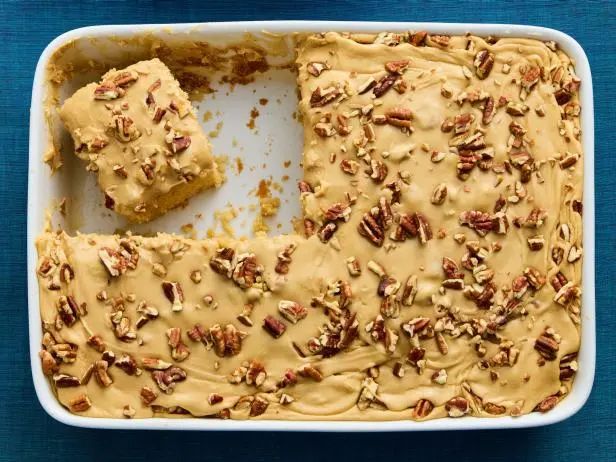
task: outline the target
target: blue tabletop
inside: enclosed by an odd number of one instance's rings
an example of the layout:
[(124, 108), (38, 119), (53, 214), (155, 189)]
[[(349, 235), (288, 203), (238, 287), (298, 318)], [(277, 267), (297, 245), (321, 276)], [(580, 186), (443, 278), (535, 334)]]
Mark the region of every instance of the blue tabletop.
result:
[[(5, 229), (0, 234), (0, 404), (0, 460), (141, 460), (246, 460), (267, 461), (290, 460), (384, 460), (460, 458), (499, 460), (616, 460), (616, 389), (616, 305), (616, 252), (614, 236), (616, 229), (616, 119), (615, 65), (616, 51), (616, 3), (591, 1), (560, 2), (430, 1), (412, 2), (376, 0), (291, 1), (196, 1), (185, 4), (179, 1), (91, 2), (54, 1), (24, 2), (0, 0), (1, 39), (0, 66), (0, 136), (3, 146), (0, 156), (0, 201)], [(42, 50), (55, 36), (74, 28), (95, 24), (189, 22), (268, 19), (305, 19), (516, 23), (551, 27), (568, 33), (580, 42), (589, 57), (594, 83), (596, 132), (597, 366), (595, 385), (588, 403), (578, 414), (564, 422), (549, 427), (525, 430), (476, 432), (365, 434), (195, 433), (106, 431), (75, 429), (56, 422), (44, 413), (36, 398), (30, 373), (27, 325), (26, 278), (26, 230), (27, 156), (30, 94), (35, 65)]]

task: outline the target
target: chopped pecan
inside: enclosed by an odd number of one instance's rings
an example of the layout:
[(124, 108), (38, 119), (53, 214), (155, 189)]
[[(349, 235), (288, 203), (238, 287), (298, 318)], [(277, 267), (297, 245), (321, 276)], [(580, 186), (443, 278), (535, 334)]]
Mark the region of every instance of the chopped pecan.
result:
[(553, 409), (559, 401), (558, 396), (554, 395), (553, 395), (544, 399), (539, 403), (537, 405), (533, 410), (538, 411), (544, 413), (549, 411)]
[(323, 380), (323, 376), (320, 370), (316, 367), (311, 364), (307, 364), (299, 368), (298, 373), (303, 377), (311, 378), (315, 381), (319, 382)]
[(538, 228), (543, 225), (544, 221), (547, 217), (547, 213), (544, 209), (538, 208), (533, 208), (529, 214), (526, 218), (522, 217), (516, 217), (513, 221), (514, 225), (518, 227), (533, 228)]
[(462, 417), (470, 412), (470, 405), (467, 399), (459, 396), (452, 398), (445, 403), (445, 408), (448, 413), (449, 417)]
[(357, 162), (352, 160), (344, 159), (340, 161), (340, 167), (342, 171), (350, 175), (356, 175), (359, 170), (360, 164)]
[(436, 205), (440, 205), (443, 204), (447, 196), (447, 185), (443, 183), (441, 183), (437, 185), (433, 191), (431, 198), (431, 203)]
[(407, 279), (401, 290), (397, 294), (399, 301), (405, 306), (411, 306), (413, 303), (418, 290), (418, 279), (416, 275), (410, 275)]
[(416, 404), (413, 410), (413, 418), (417, 419), (421, 419), (427, 417), (431, 413), (434, 408), (433, 404), (430, 400), (426, 399), (419, 399)]
[(494, 54), (493, 54), (487, 50), (480, 50), (475, 56), (473, 64), (474, 64), (476, 74), (479, 79), (483, 79), (487, 78), (491, 71), (494, 64), (495, 60)]
[(255, 255), (250, 253), (237, 255), (237, 263), (231, 275), (232, 279), (240, 288), (245, 289), (251, 288), (261, 281), (264, 268), (258, 262)]
[(577, 359), (578, 353), (574, 352), (563, 356), (561, 359), (559, 364), (560, 372), (559, 378), (563, 381), (570, 380), (574, 376), (577, 371), (578, 367)]
[(165, 370), (154, 370), (152, 373), (152, 378), (160, 389), (162, 391), (168, 394), (172, 393), (177, 383), (185, 380), (187, 376), (186, 372), (181, 368), (176, 366), (172, 366)]
[(557, 89), (554, 94), (557, 104), (562, 106), (570, 101), (572, 97), (572, 93), (567, 90), (568, 89), (562, 88)]
[(538, 337), (535, 342), (534, 345), (535, 350), (537, 350), (541, 356), (547, 360), (551, 361), (556, 359), (559, 348), (559, 344), (554, 337), (555, 336), (549, 334), (548, 331), (546, 331)]
[(143, 368), (149, 371), (163, 371), (170, 368), (172, 364), (162, 360), (158, 358), (151, 358), (147, 357), (141, 359), (141, 364)]
[(395, 107), (386, 112), (386, 120), (388, 124), (392, 125), (397, 127), (410, 129), (412, 126), (411, 121), (413, 118), (413, 114), (411, 110), (407, 108), (401, 107)]
[(171, 350), (171, 355), (174, 360), (180, 362), (186, 359), (190, 354), (188, 347), (182, 342), (181, 337), (181, 327), (172, 327), (167, 330), (166, 334), (168, 338), (168, 344)]
[(408, 67), (409, 65), (409, 61), (407, 60), (397, 60), (399, 61), (394, 61), (386, 62), (385, 65), (385, 69), (389, 72), (393, 74), (397, 74), (401, 75)]
[(376, 159), (372, 159), (369, 164), (369, 168), (366, 172), (375, 183), (382, 183), (386, 178), (388, 174), (388, 168), (386, 164), (382, 161)]
[(333, 237), (338, 228), (337, 224), (333, 222), (328, 222), (323, 225), (317, 232), (317, 236), (318, 236), (321, 242), (326, 243)]
[(413, 218), (417, 232), (418, 237), (421, 244), (426, 244), (433, 236), (432, 232), (431, 227), (424, 215), (417, 212), (413, 214)]
[(493, 97), (489, 96), (484, 102), (482, 113), (482, 123), (486, 125), (491, 123), (496, 112), (495, 103)]
[(258, 396), (251, 402), (250, 406), (249, 417), (255, 417), (261, 415), (266, 411), (269, 405), (269, 401), (264, 398)]
[(50, 376), (55, 373), (59, 371), (59, 366), (56, 361), (52, 354), (46, 350), (42, 350), (39, 352), (39, 356), (41, 359), (43, 373), (48, 376)]
[(57, 307), (58, 313), (63, 323), (67, 326), (72, 326), (77, 320), (80, 316), (81, 310), (73, 296), (68, 296), (60, 296), (57, 303)]
[(112, 249), (108, 247), (103, 247), (99, 250), (98, 255), (103, 264), (107, 270), (110, 276), (117, 277), (123, 274), (127, 269), (127, 262), (125, 257), (118, 251)]
[(281, 314), (288, 320), (294, 324), (306, 317), (308, 313), (307, 309), (298, 303), (293, 301), (281, 300), (278, 305), (278, 309)]
[(529, 66), (523, 74), (520, 84), (521, 83), (522, 88), (529, 92), (536, 83), (538, 82), (541, 75), (541, 69), (536, 66)]
[(79, 378), (65, 374), (54, 374), (52, 378), (55, 386), (58, 388), (76, 387), (81, 385), (81, 382)]
[(97, 86), (94, 91), (94, 100), (113, 100), (124, 96), (125, 92), (123, 89), (117, 86), (112, 83), (103, 83)]
[(328, 65), (326, 63), (322, 62), (309, 62), (306, 67), (308, 73), (309, 73), (315, 77), (317, 77), (324, 71), (330, 69)]
[(184, 296), (183, 291), (179, 282), (163, 281), (162, 286), (163, 291), (166, 297), (172, 304), (171, 310), (175, 312), (182, 311), (183, 309)]
[(112, 120), (115, 128), (115, 134), (118, 140), (125, 143), (132, 141), (140, 137), (141, 133), (139, 131), (136, 127), (133, 120), (129, 117), (125, 115), (115, 115)]
[(278, 338), (285, 332), (286, 328), (285, 324), (276, 318), (270, 315), (269, 315), (264, 318), (263, 323), (263, 328), (274, 338)]
[(103, 360), (99, 360), (94, 362), (94, 375), (97, 381), (102, 387), (106, 387), (110, 386), (113, 382), (112, 378), (108, 373), (108, 369), (109, 365), (107, 361)]
[(251, 360), (248, 364), (245, 376), (245, 380), (247, 385), (254, 385), (260, 387), (264, 383), (267, 376), (266, 370), (262, 363), (256, 360)]
[(363, 215), (362, 219), (358, 226), (359, 233), (377, 247), (381, 247), (384, 240), (384, 228), (381, 222), (379, 212), (375, 213), (371, 210)]
[(409, 35), (408, 39), (411, 44), (418, 47), (421, 46), (425, 46), (425, 42), (428, 35), (427, 31), (419, 31), (417, 32), (409, 33)]
[(394, 74), (387, 74), (380, 79), (373, 87), (373, 94), (378, 98), (384, 95), (394, 84), (398, 80), (398, 76)]
[(137, 372), (137, 363), (135, 359), (131, 355), (127, 354), (123, 354), (114, 362), (115, 366), (119, 368), (129, 375), (135, 375)]
[(322, 107), (332, 102), (339, 97), (342, 93), (336, 86), (331, 86), (325, 89), (322, 89), (319, 87), (316, 88), (311, 95), (310, 100), (310, 106), (313, 108), (318, 107)]
[(69, 401), (69, 409), (73, 412), (85, 412), (90, 408), (92, 404), (90, 398), (85, 394), (80, 394), (74, 398)]

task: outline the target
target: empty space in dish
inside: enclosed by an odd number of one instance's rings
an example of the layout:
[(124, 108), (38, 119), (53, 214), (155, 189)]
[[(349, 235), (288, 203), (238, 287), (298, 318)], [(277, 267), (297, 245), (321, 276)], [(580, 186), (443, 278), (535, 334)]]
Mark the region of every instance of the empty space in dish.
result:
[[(196, 66), (177, 61), (193, 61), (193, 55), (180, 59), (166, 58), (167, 54), (183, 48), (195, 47), (195, 39), (183, 34), (168, 34), (164, 45), (149, 34), (145, 40), (132, 39), (129, 43), (85, 36), (72, 44), (69, 52), (58, 57), (59, 67), (65, 66), (70, 54), (70, 66), (86, 69), (62, 83), (59, 93), (61, 101), (85, 84), (100, 79), (101, 69), (121, 68), (130, 63), (158, 55), (169, 64), (176, 75), (189, 91), (198, 119), (209, 138), (213, 153), (225, 168), (226, 180), (220, 189), (203, 192), (150, 224), (134, 225), (105, 207), (102, 193), (96, 181), (96, 174), (85, 172), (86, 164), (73, 154), (73, 144), (52, 110), (55, 136), (59, 143), (63, 166), (41, 189), (41, 205), (52, 208), (62, 198), (66, 198), (66, 214), (53, 213), (53, 225), (61, 227), (70, 233), (81, 232), (110, 233), (129, 230), (141, 234), (154, 234), (158, 232), (183, 233), (191, 237), (206, 237), (207, 232), (224, 233), (222, 223), (230, 220), (231, 230), (237, 237), (253, 235), (253, 226), (260, 213), (258, 196), (278, 198), (280, 204), (277, 214), (263, 219), (272, 234), (292, 233), (291, 219), (300, 215), (299, 195), (296, 185), (301, 176), (302, 128), (296, 116), (297, 103), (296, 76), (290, 65), (293, 61), (293, 49), (281, 38), (269, 37), (269, 41), (257, 42), (257, 35), (247, 38), (240, 34), (226, 36), (225, 45), (238, 44), (239, 49), (247, 49), (247, 61), (244, 65), (229, 69), (227, 63), (216, 64), (218, 70), (208, 62)], [(241, 55), (243, 51), (228, 51), (222, 44), (210, 61)], [(171, 48), (152, 52), (151, 45)], [(261, 53), (267, 54), (268, 66), (263, 66)], [(96, 70), (88, 70), (94, 57)], [(250, 50), (254, 47), (259, 49), (257, 56)], [(209, 47), (217, 41), (208, 39)], [(278, 50), (270, 49), (273, 42)]]

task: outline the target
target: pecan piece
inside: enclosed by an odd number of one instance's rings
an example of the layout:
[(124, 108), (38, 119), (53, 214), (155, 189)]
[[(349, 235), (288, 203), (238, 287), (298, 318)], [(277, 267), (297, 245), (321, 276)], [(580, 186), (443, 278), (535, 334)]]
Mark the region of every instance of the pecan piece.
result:
[(555, 407), (559, 400), (557, 396), (553, 395), (544, 399), (539, 403), (537, 405), (533, 410), (538, 411), (543, 413), (547, 412), (551, 410)]
[(245, 380), (247, 385), (254, 385), (258, 387), (262, 385), (265, 381), (267, 374), (263, 365), (263, 364), (255, 360), (251, 360), (247, 368), (245, 376)]
[(81, 382), (79, 378), (65, 374), (54, 374), (53, 379), (54, 384), (57, 388), (61, 388), (76, 387), (81, 385)]
[(397, 74), (400, 75), (407, 69), (409, 65), (409, 61), (407, 60), (397, 60), (399, 61), (394, 61), (386, 62), (385, 65), (385, 69), (389, 72), (393, 74)]
[(326, 63), (320, 62), (311, 62), (307, 64), (306, 68), (308, 73), (315, 77), (317, 77), (324, 71), (330, 69), (328, 65)]
[(278, 310), (286, 319), (294, 324), (303, 319), (307, 316), (308, 312), (306, 308), (296, 302), (285, 300), (280, 300), (278, 306)]
[(369, 168), (366, 172), (375, 183), (382, 183), (386, 178), (388, 174), (388, 168), (386, 164), (382, 161), (373, 158), (370, 162)]
[(426, 399), (419, 399), (416, 404), (413, 410), (413, 418), (417, 419), (421, 419), (427, 417), (431, 413), (434, 408), (434, 406), (432, 402)]
[(299, 369), (298, 372), (302, 377), (307, 377), (319, 382), (323, 380), (323, 376), (320, 370), (316, 367), (310, 364), (306, 364)]
[(108, 272), (110, 276), (117, 277), (123, 274), (127, 269), (127, 261), (125, 257), (118, 251), (112, 249), (108, 247), (103, 247), (98, 251), (98, 256)]
[(411, 120), (413, 119), (413, 115), (411, 110), (407, 108), (401, 107), (395, 107), (386, 112), (386, 122), (389, 124), (397, 127), (409, 129), (412, 128)]
[(398, 80), (398, 76), (394, 74), (387, 74), (378, 81), (373, 88), (373, 94), (378, 98), (384, 95), (394, 84)]
[(443, 183), (441, 183), (437, 185), (433, 191), (431, 198), (431, 203), (435, 205), (439, 205), (443, 204), (447, 196), (447, 185)]
[(143, 403), (147, 406), (149, 406), (158, 396), (158, 394), (148, 386), (143, 386), (141, 390), (140, 391), (140, 396)]
[(433, 236), (431, 228), (427, 220), (423, 214), (417, 212), (413, 214), (413, 218), (417, 232), (418, 237), (421, 244), (426, 244), (430, 240), (431, 240)]
[(107, 361), (103, 360), (99, 360), (94, 362), (94, 375), (97, 381), (102, 387), (106, 387), (110, 386), (113, 382), (112, 378), (108, 373), (108, 369), (109, 365)]
[(177, 312), (183, 310), (183, 306), (184, 296), (183, 291), (179, 282), (163, 281), (162, 286), (163, 291), (166, 297), (172, 304), (171, 311)]
[(310, 106), (313, 108), (318, 107), (322, 107), (332, 102), (342, 94), (341, 90), (333, 86), (331, 86), (325, 89), (322, 89), (319, 87), (316, 88), (311, 95), (310, 100)]
[(470, 405), (467, 399), (458, 396), (453, 398), (446, 402), (445, 408), (448, 413), (449, 417), (462, 417), (470, 412)]
[(326, 243), (333, 237), (338, 228), (337, 224), (333, 222), (328, 222), (323, 225), (317, 232), (317, 236), (318, 236), (321, 242)]
[(547, 333), (547, 330), (537, 338), (535, 342), (534, 347), (544, 359), (551, 361), (556, 359), (559, 348), (559, 343), (555, 340), (553, 336)]
[(371, 212), (366, 212), (363, 216), (361, 221), (358, 226), (359, 233), (373, 244), (378, 247), (382, 247), (384, 240), (384, 229), (381, 223), (375, 217)]
[(59, 367), (55, 359), (51, 353), (46, 350), (42, 350), (39, 352), (39, 356), (41, 359), (43, 373), (48, 376), (50, 376), (58, 371)]
[(182, 342), (181, 337), (181, 328), (177, 327), (172, 327), (167, 330), (166, 334), (168, 338), (168, 344), (171, 350), (171, 355), (174, 360), (180, 362), (186, 359), (190, 355), (190, 351), (186, 345)]
[(160, 389), (162, 391), (168, 394), (172, 393), (177, 383), (185, 380), (187, 376), (186, 372), (178, 366), (173, 366), (163, 371), (158, 370), (152, 371), (152, 378)]
[(483, 80), (483, 79), (487, 78), (491, 71), (494, 64), (495, 60), (494, 54), (493, 54), (487, 50), (480, 50), (476, 55), (473, 63), (475, 67), (475, 71), (478, 78)]
[(81, 394), (76, 397), (70, 400), (68, 404), (69, 404), (69, 409), (73, 412), (85, 412), (90, 408), (92, 404), (90, 398), (85, 394)]
[(114, 362), (115, 366), (119, 368), (124, 371), (128, 375), (135, 375), (137, 372), (137, 363), (135, 359), (131, 355), (127, 354), (123, 354)]
[(494, 116), (496, 111), (494, 99), (490, 96), (485, 100), (482, 112), (482, 123), (486, 125), (490, 124)]
[(68, 296), (62, 296), (58, 299), (57, 306), (58, 313), (63, 323), (67, 326), (72, 326), (77, 320), (80, 316), (81, 310), (73, 296)]
[(274, 338), (278, 338), (285, 332), (286, 328), (285, 324), (276, 318), (270, 315), (269, 315), (264, 318), (263, 324), (263, 328)]
[(266, 411), (269, 405), (269, 401), (261, 397), (257, 397), (251, 402), (250, 406), (249, 417), (255, 417), (261, 415)]
[(125, 92), (123, 89), (111, 83), (102, 83), (95, 88), (94, 93), (94, 100), (104, 100), (108, 101), (116, 99), (120, 97), (124, 96)]

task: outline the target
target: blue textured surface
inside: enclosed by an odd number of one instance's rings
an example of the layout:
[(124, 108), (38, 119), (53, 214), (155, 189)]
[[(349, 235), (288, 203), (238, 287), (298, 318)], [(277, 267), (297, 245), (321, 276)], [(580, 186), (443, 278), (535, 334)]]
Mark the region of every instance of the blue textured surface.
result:
[[(289, 460), (412, 459), (421, 460), (465, 458), (495, 460), (616, 460), (615, 386), (616, 328), (615, 286), (616, 262), (614, 201), (616, 188), (616, 127), (615, 113), (616, 3), (591, 1), (563, 2), (456, 2), (434, 1), (413, 2), (374, 0), (223, 2), (196, 1), (185, 5), (178, 1), (136, 2), (74, 2), (70, 1), (18, 2), (0, 0), (1, 39), (0, 72), (2, 87), (0, 91), (0, 201), (5, 229), (0, 234), (0, 345), (0, 460), (110, 460), (137, 460), (151, 458), (158, 460), (245, 460), (268, 461)], [(597, 365), (595, 385), (588, 403), (577, 415), (562, 423), (543, 428), (509, 431), (353, 435), (335, 434), (197, 433), (100, 431), (71, 428), (53, 421), (40, 407), (33, 388), (28, 357), (26, 285), (26, 232), (27, 152), (30, 93), (35, 66), (42, 49), (56, 36), (75, 27), (100, 24), (186, 22), (287, 19), (478, 22), (533, 24), (558, 29), (576, 38), (588, 53), (594, 80), (596, 133)]]

